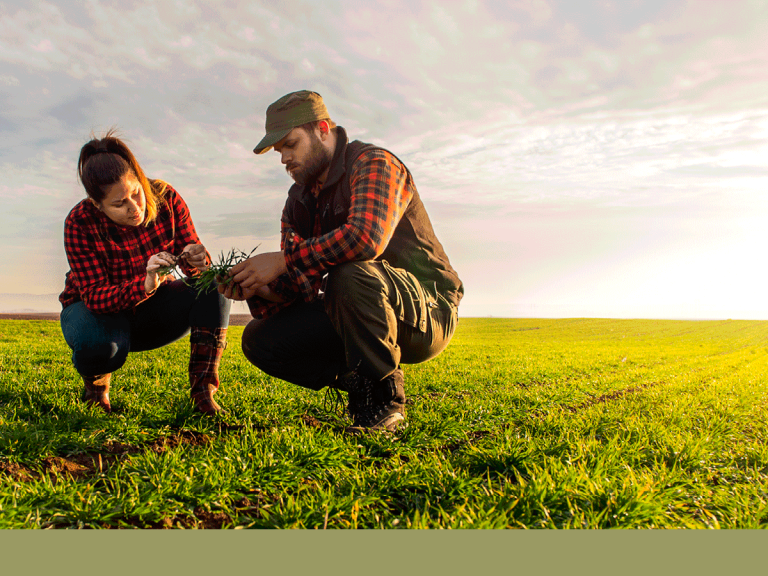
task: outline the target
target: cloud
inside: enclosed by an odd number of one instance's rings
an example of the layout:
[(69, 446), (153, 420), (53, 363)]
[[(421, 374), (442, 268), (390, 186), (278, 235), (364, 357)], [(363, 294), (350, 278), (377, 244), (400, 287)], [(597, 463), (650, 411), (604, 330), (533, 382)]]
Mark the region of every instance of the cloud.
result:
[(93, 116), (95, 100), (92, 96), (87, 93), (82, 93), (74, 97), (63, 102), (57, 104), (48, 110), (48, 114), (60, 122), (65, 126), (72, 128), (77, 128), (88, 122)]
[(270, 238), (280, 235), (280, 224), (279, 213), (276, 219), (274, 214), (265, 214), (259, 211), (242, 212), (220, 214), (216, 220), (207, 222), (198, 228), (207, 233), (222, 237), (240, 237), (251, 236), (261, 238)]
[(8, 86), (18, 86), (20, 82), (19, 83), (19, 79), (14, 76), (10, 75), (0, 75), (0, 84)]
[(737, 173), (726, 169), (737, 165), (741, 188), (756, 193), (764, 184), (764, 160), (768, 145), (764, 129), (768, 116), (767, 110), (715, 115), (681, 115), (663, 111), (626, 113), (622, 115), (584, 115), (576, 121), (554, 121), (508, 122), (474, 135), (472, 123), (456, 124), (456, 133), (439, 132), (412, 137), (402, 158), (411, 166), (422, 194), (427, 198), (437, 190), (441, 198), (488, 207), (513, 202), (550, 202), (556, 199), (564, 206), (574, 203), (647, 205), (666, 204), (681, 196), (702, 197), (720, 188), (722, 178), (733, 178)]
[[(763, 209), (768, 112), (764, 40), (765, 2), (744, 2), (736, 10), (728, 4), (684, 2), (572, 2), (556, 1), (417, 3), (388, 0), (376, 3), (319, 2), (120, 2), (113, 0), (77, 4), (35, 2), (0, 8), (0, 145), (2, 242), (25, 240), (37, 260), (46, 249), (60, 259), (60, 240), (54, 228), (83, 194), (73, 171), (79, 150), (91, 132), (119, 126), (149, 176), (167, 179), (187, 200), (199, 230), (215, 250), (260, 242), (273, 246), (289, 180), (274, 156), (253, 156), (251, 149), (263, 133), (265, 107), (288, 91), (307, 87), (323, 94), (333, 117), (354, 137), (386, 146), (408, 163), (440, 238), (473, 287), (468, 302), (482, 293), (492, 261), (484, 258), (487, 250), (517, 276), (523, 268), (531, 291), (588, 263), (579, 253), (612, 263), (611, 250), (592, 252), (588, 227), (573, 236), (549, 233), (567, 247), (544, 243), (548, 228), (574, 230), (568, 219), (595, 226), (626, 211), (638, 213), (637, 234), (669, 213), (680, 219), (695, 217), (711, 226), (719, 213), (744, 224), (743, 213)], [(488, 249), (486, 236), (513, 236), (514, 258), (507, 257), (502, 243)], [(603, 227), (598, 247), (623, 246), (616, 229)], [(44, 223), (40, 239), (24, 236), (38, 221)]]

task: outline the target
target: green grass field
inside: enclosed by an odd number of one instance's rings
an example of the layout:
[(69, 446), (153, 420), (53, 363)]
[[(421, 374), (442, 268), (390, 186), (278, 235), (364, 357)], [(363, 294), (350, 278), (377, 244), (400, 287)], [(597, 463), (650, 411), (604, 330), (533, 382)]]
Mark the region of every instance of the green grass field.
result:
[(187, 390), (187, 340), (159, 350), (134, 354), (113, 377), (112, 400), (116, 413), (109, 416), (78, 402), (82, 383), (74, 370), (57, 321), (0, 320), (0, 528), (552, 528), (759, 528), (768, 524), (768, 321), (697, 321), (490, 319), (461, 319), (454, 341), (440, 357), (423, 365), (405, 367), (409, 425), (393, 435), (346, 436), (343, 431), (346, 420), (323, 410), (323, 393), (313, 393), (266, 376), (248, 364), (240, 350), (241, 327), (232, 327), (221, 370), (222, 389), (217, 397), (228, 413), (222, 418), (205, 418), (192, 412)]

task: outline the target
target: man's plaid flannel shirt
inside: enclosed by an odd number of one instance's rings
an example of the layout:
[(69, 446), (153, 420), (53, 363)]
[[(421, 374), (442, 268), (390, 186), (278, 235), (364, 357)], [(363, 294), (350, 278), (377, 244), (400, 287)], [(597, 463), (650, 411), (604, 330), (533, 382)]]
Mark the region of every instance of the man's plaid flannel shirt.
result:
[[(152, 255), (165, 251), (177, 257), (188, 244), (201, 244), (195, 229), (186, 203), (173, 188), (168, 187), (164, 197), (164, 204), (159, 208), (157, 218), (148, 226), (121, 226), (113, 222), (86, 199), (77, 204), (70, 212), (65, 221), (64, 232), (64, 245), (70, 269), (66, 277), (65, 288), (59, 298), (63, 308), (81, 300), (93, 313), (113, 313), (132, 308), (150, 297), (144, 290), (147, 262)], [(182, 260), (180, 267), (185, 274), (190, 275), (195, 271)]]
[[(281, 221), (281, 248), (285, 255), (288, 272), (271, 283), (269, 287), (287, 301), (282, 303), (272, 303), (257, 297), (251, 298), (248, 302), (252, 315), (256, 318), (265, 318), (299, 298), (307, 302), (316, 299), (322, 286), (323, 279), (329, 268), (345, 262), (372, 260), (384, 252), (413, 195), (406, 168), (388, 151), (377, 149), (362, 154), (355, 162), (349, 175), (351, 192), (349, 215), (344, 225), (325, 234), (320, 231), (320, 218), (316, 217), (312, 237), (304, 239), (295, 232), (284, 211)], [(320, 190), (313, 190), (314, 195), (318, 194)]]

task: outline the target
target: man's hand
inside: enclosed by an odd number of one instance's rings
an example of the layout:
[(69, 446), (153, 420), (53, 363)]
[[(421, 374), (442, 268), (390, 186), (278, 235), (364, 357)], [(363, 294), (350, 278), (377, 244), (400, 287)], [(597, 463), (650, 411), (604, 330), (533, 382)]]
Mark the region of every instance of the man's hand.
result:
[(233, 281), (226, 285), (220, 283), (218, 286), (218, 292), (230, 299), (240, 301), (246, 300), (254, 296), (257, 296), (265, 300), (272, 302), (282, 302), (286, 301), (282, 297), (275, 293), (267, 285), (254, 289), (243, 289)]
[(191, 244), (184, 247), (182, 254), (187, 256), (184, 257), (187, 263), (201, 272), (204, 272), (209, 266), (207, 261), (206, 248), (201, 244)]
[(284, 255), (282, 251), (259, 254), (252, 257), (236, 265), (230, 269), (229, 274), (240, 287), (243, 291), (256, 289), (264, 286), (279, 276), (287, 271)]
[(232, 281), (226, 284), (218, 283), (218, 292), (225, 296), (227, 298), (232, 300), (241, 301), (247, 300), (257, 294), (257, 289), (242, 289), (236, 282)]

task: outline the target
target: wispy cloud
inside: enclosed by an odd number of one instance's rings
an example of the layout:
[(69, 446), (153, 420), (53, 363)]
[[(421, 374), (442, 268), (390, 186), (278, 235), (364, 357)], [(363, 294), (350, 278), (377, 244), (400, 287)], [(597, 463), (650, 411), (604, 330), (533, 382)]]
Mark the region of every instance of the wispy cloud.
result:
[[(768, 60), (762, 36), (768, 17), (766, 2), (708, 3), (688, 1), (578, 2), (544, 0), (350, 3), (337, 0), (326, 2), (85, 2), (78, 5), (41, 1), (3, 5), (0, 9), (0, 164), (4, 177), (0, 187), (0, 242), (17, 250), (19, 262), (51, 253), (50, 262), (61, 261), (60, 231), (54, 226), (83, 195), (74, 175), (77, 153), (91, 132), (119, 126), (150, 177), (166, 178), (187, 200), (199, 229), (215, 251), (262, 242), (264, 247), (275, 248), (281, 207), (290, 181), (274, 155), (254, 157), (251, 150), (263, 133), (265, 106), (288, 91), (307, 87), (323, 93), (332, 116), (355, 137), (387, 146), (409, 165), (443, 243), (469, 286), (465, 309), (482, 311), (487, 302), (554, 300), (568, 277), (575, 287), (580, 270), (623, 286), (614, 272), (633, 260), (646, 275), (654, 275), (653, 261), (644, 260), (636, 242), (652, 248), (660, 275), (673, 267), (660, 256), (664, 249), (696, 262), (695, 244), (706, 245), (696, 228), (721, 230), (731, 250), (746, 238), (717, 224), (722, 214), (746, 227), (753, 212), (765, 209), (766, 157), (768, 150)], [(52, 274), (42, 292), (52, 292), (62, 283), (58, 270)], [(36, 222), (50, 223), (38, 237), (28, 237)], [(0, 292), (16, 282), (3, 270)], [(574, 293), (589, 301), (587, 284)]]

